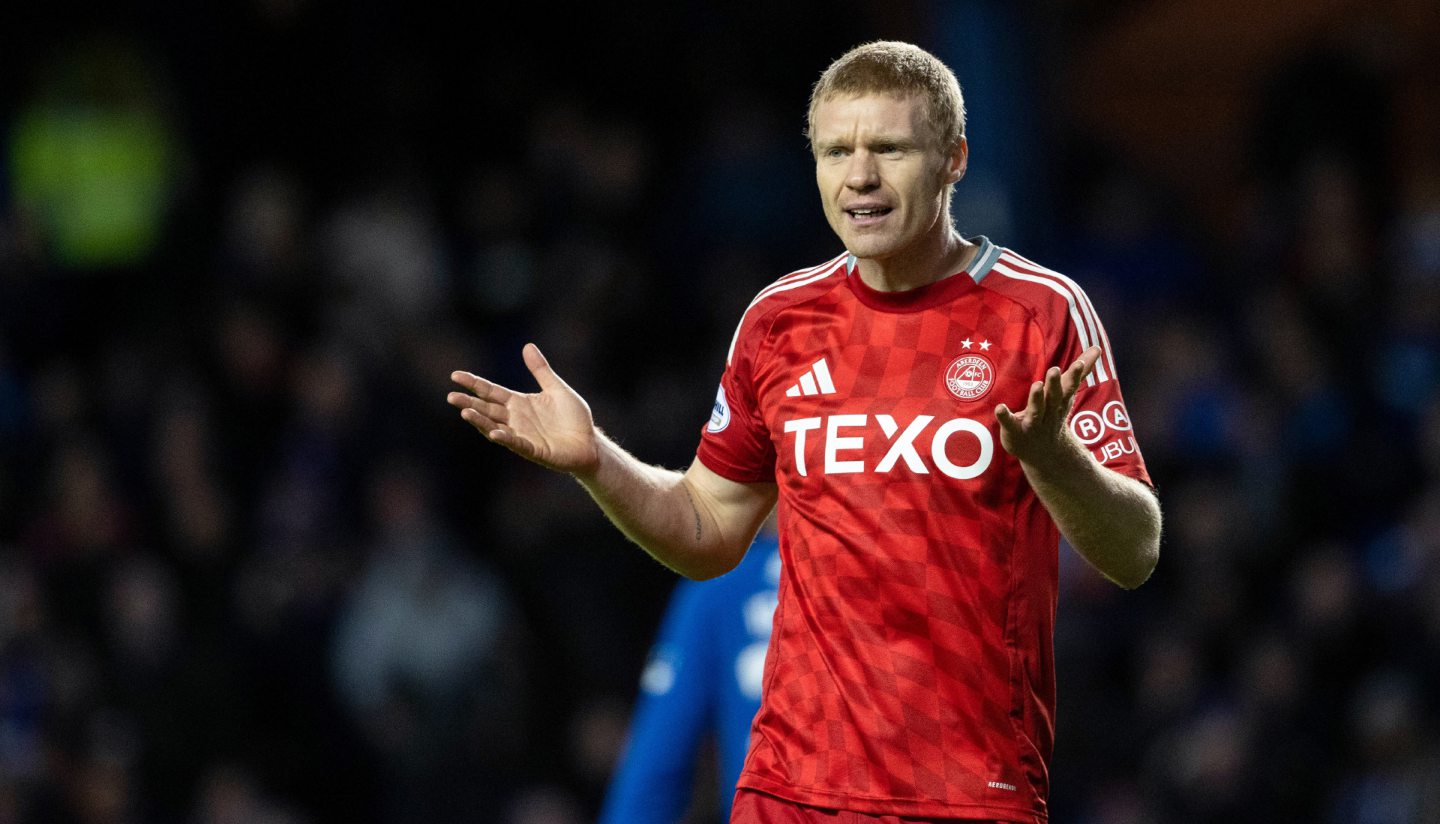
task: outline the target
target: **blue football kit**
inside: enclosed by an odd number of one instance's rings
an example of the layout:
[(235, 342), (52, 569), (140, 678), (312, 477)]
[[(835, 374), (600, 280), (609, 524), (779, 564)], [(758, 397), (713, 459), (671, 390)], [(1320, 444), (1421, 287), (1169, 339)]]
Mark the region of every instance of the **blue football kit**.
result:
[(598, 824), (673, 824), (683, 817), (691, 801), (697, 754), (712, 734), (718, 756), (720, 821), (726, 821), (748, 746), (751, 724), (760, 704), (763, 671), (777, 595), (780, 566), (777, 537), (763, 530), (739, 565), (726, 575), (704, 582), (680, 580), (673, 593), (641, 679), (641, 687), (624, 756), (610, 784)]

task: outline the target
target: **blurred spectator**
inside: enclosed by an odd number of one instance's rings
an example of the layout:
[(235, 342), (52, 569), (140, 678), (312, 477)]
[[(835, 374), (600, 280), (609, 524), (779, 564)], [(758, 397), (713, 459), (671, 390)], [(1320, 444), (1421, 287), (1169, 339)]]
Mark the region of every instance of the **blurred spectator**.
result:
[(230, 766), (215, 766), (203, 780), (198, 791), (197, 809), (189, 820), (194, 824), (306, 824), (310, 819), (294, 812), (265, 795), (250, 776), (241, 769)]
[(523, 743), (523, 671), (516, 644), (520, 639), (513, 598), (497, 577), (460, 552), (448, 532), (438, 521), (424, 478), (415, 464), (404, 461), (381, 466), (369, 492), (376, 535), (368, 559), (336, 628), (333, 655), (334, 679), (339, 695), (386, 766), (387, 821), (459, 822), (472, 820), (476, 810), (497, 809), (506, 796), (509, 772), (521, 757)]
[(505, 824), (581, 824), (587, 820), (574, 796), (562, 788), (554, 786), (537, 786), (523, 789), (509, 806), (501, 821)]
[(1384, 824), (1391, 822), (1428, 822), (1440, 820), (1440, 755), (1433, 736), (1426, 737), (1420, 732), (1430, 727), (1410, 677), (1394, 672), (1373, 673), (1352, 701), (1350, 719), (1353, 752), (1358, 762), (1341, 783), (1329, 809), (1329, 823)]
[(15, 784), (42, 781), (47, 755), (47, 717), (53, 697), (49, 688), (45, 645), (48, 619), (40, 584), (33, 572), (12, 550), (0, 556), (0, 775), (5, 776), (9, 793), (16, 794)]
[(330, 215), (319, 229), (321, 262), (328, 288), (322, 307), (330, 316), (331, 327), (340, 331), (349, 345), (379, 357), (379, 350), (393, 344), (407, 329), (435, 315), (448, 286), (448, 269), (425, 191), (417, 182), (403, 178), (346, 202)]
[(160, 243), (173, 196), (179, 185), (181, 152), (162, 78), (137, 43), (118, 35), (108, 34), (74, 41), (54, 55), (41, 84), (15, 123), (9, 160), (15, 188), (15, 201), (21, 215), (37, 225), (51, 261), (66, 270), (89, 271), (128, 267), (144, 262)]

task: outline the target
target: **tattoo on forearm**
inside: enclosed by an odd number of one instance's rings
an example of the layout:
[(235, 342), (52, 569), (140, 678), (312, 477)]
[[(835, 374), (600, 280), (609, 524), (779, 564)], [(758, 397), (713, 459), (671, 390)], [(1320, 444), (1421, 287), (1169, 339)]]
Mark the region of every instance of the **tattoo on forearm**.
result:
[(702, 522), (696, 505), (691, 494), (686, 486), (682, 483), (682, 489), (685, 493), (691, 505), (695, 521), (695, 538), (698, 543), (702, 539)]

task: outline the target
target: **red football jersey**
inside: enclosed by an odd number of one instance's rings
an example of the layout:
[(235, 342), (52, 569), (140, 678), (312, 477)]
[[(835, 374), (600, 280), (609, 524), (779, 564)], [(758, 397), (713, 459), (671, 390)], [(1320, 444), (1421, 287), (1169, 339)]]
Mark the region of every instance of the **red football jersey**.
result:
[(1058, 588), (1058, 531), (1013, 458), (1001, 447), (994, 405), (1023, 409), (1029, 388), (1051, 365), (1067, 367), (1092, 343), (1104, 347), (1101, 359), (1078, 392), (1070, 426), (1099, 462), (1149, 484), (1123, 402), (1107, 338), (1087, 297), (1073, 281), (978, 237), (979, 249), (969, 269), (917, 290), (885, 294), (866, 287), (847, 256), (786, 276), (760, 292), (737, 328), (711, 419), (704, 429), (697, 457), (713, 471), (736, 482), (777, 482), (783, 576), (766, 665), (763, 701), (740, 785), (813, 806), (912, 816), (1045, 821), (1055, 699), (1052, 640)]

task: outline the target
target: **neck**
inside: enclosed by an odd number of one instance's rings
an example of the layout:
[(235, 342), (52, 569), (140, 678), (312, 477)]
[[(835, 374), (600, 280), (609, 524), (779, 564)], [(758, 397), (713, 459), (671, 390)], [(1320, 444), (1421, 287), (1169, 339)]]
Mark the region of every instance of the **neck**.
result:
[(896, 254), (882, 258), (857, 258), (857, 272), (865, 284), (878, 291), (887, 292), (906, 291), (928, 285), (964, 269), (971, 261), (978, 247), (966, 241), (950, 227), (946, 219), (943, 232), (937, 231), (922, 241)]

